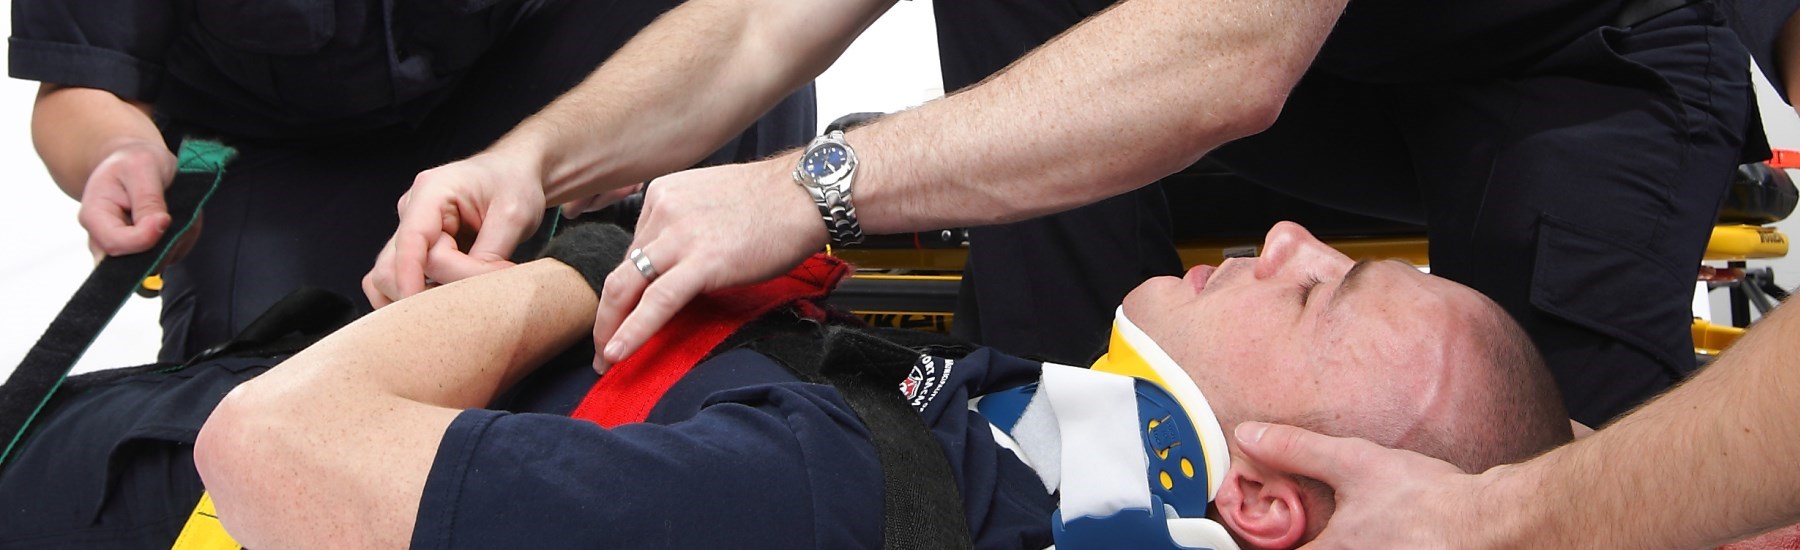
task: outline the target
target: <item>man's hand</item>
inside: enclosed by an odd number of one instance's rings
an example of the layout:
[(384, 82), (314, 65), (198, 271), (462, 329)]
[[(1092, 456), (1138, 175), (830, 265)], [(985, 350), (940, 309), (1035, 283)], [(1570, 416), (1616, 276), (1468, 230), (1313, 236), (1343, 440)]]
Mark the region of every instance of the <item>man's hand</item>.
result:
[(173, 178), (176, 166), (175, 156), (159, 143), (128, 140), (103, 158), (90, 175), (83, 189), (78, 217), (80, 223), (88, 233), (90, 250), (97, 256), (117, 256), (146, 251), (153, 247), (172, 222), (164, 197), (164, 191)]
[[(460, 278), (493, 271), (512, 265), (508, 259), (519, 242), (536, 230), (546, 205), (541, 172), (528, 156), (491, 151), (420, 173), (411, 189), (396, 205), (400, 220), (396, 234), (383, 249), (363, 283), (365, 294), (376, 308), (426, 290), (428, 275), (453, 274)], [(453, 241), (473, 237), (473, 242), (465, 252), (457, 250)], [(440, 279), (436, 283), (454, 282)]]
[(763, 162), (691, 170), (660, 178), (649, 188), (632, 248), (643, 252), (658, 276), (650, 281), (629, 258), (608, 275), (602, 292), (593, 335), (599, 353), (594, 367), (601, 371), (627, 357), (695, 296), (719, 289), (762, 281), (783, 273), (823, 247), (826, 241), (825, 225), (806, 192), (790, 181), (792, 154)]
[(1468, 475), (1449, 463), (1412, 452), (1389, 449), (1361, 439), (1329, 437), (1291, 426), (1244, 422), (1234, 430), (1241, 451), (1254, 460), (1280, 470), (1320, 480), (1335, 490), (1335, 509), (1325, 529), (1305, 548), (1475, 548), (1492, 541), (1477, 539), (1483, 525), (1499, 525), (1504, 518), (1481, 518), (1477, 507), (1491, 475)]

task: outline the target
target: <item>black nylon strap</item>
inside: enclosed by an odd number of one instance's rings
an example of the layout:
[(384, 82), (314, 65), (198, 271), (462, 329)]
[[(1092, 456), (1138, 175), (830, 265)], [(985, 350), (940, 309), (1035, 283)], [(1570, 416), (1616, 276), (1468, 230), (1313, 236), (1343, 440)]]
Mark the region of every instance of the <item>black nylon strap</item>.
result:
[[(787, 334), (766, 337), (750, 343), (749, 347), (786, 366), (803, 380), (832, 385), (868, 428), (882, 469), (884, 492), (883, 547), (890, 550), (937, 549), (965, 549), (973, 547), (962, 500), (951, 466), (927, 425), (897, 390), (920, 353), (855, 329), (810, 324), (815, 330), (795, 330), (790, 322)], [(752, 325), (747, 331), (780, 332)]]
[(191, 226), (196, 213), (216, 188), (231, 150), (215, 143), (190, 141), (182, 143), (179, 170), (164, 194), (172, 222), (154, 247), (145, 252), (103, 259), (64, 307), (0, 389), (0, 438), (5, 438), (5, 447), (0, 452), (0, 466), (24, 438), (33, 419), (56, 391), (81, 356), (146, 277), (152, 274), (173, 245)]
[(206, 350), (189, 359), (181, 368), (222, 357), (274, 357), (294, 354), (360, 317), (366, 309), (350, 299), (329, 291), (314, 287), (303, 287), (288, 294), (253, 321), (229, 341)]

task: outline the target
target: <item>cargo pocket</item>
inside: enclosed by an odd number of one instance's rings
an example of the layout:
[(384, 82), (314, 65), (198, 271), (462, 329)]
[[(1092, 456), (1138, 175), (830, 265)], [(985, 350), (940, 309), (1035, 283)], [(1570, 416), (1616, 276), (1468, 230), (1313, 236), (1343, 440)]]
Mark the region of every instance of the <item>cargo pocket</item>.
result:
[(199, 431), (224, 395), (240, 384), (268, 370), (276, 359), (233, 357), (204, 363), (175, 372), (146, 373), (96, 388), (97, 395), (89, 397), (88, 401), (105, 401), (108, 436), (95, 443), (106, 446), (103, 454), (70, 458), (80, 460), (104, 460), (104, 465), (90, 465), (81, 471), (105, 471), (103, 476), (91, 481), (105, 484), (93, 506), (95, 520), (120, 514), (139, 516), (183, 515), (197, 502), (201, 484), (192, 463), (192, 446)]
[[(1667, 260), (1649, 251), (1560, 218), (1544, 215), (1540, 218), (1530, 303), (1543, 312), (1633, 346), (1658, 359), (1667, 373), (1678, 378), (1694, 371), (1691, 336), (1682, 320), (1691, 319), (1692, 267), (1682, 269), (1667, 265)], [(1651, 327), (1655, 333), (1641, 333), (1645, 327)]]

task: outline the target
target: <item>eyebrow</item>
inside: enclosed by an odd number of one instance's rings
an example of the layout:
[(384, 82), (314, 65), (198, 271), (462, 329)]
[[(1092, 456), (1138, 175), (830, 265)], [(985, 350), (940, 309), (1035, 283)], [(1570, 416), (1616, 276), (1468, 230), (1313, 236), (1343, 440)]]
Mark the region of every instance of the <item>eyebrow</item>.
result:
[[(1363, 285), (1359, 284), (1366, 278), (1365, 274), (1371, 272), (1366, 268), (1385, 261), (1399, 262), (1401, 260), (1377, 260), (1366, 258), (1356, 262), (1346, 273), (1339, 287), (1327, 305), (1327, 309), (1333, 308), (1349, 294)], [(1411, 264), (1405, 264), (1410, 268)]]

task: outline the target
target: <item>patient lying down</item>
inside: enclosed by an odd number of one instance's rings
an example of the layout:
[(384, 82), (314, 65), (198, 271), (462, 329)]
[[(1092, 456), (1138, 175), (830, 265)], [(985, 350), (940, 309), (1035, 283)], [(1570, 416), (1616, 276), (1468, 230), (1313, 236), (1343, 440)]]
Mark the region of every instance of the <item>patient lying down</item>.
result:
[[(191, 452), (230, 534), (249, 547), (445, 546), (870, 547), (882, 544), (883, 485), (869, 430), (831, 386), (803, 383), (766, 355), (745, 349), (716, 351), (661, 397), (646, 422), (610, 429), (566, 416), (595, 377), (584, 363), (547, 360), (588, 337), (596, 295), (581, 272), (553, 259), (442, 287), (377, 312), (231, 391), (212, 413)], [(1352, 262), (1291, 223), (1270, 230), (1261, 255), (1145, 282), (1123, 302), (1112, 346), (1092, 370), (1034, 363), (991, 350), (920, 355), (917, 364), (932, 376), (895, 383), (914, 405), (951, 466), (974, 545), (990, 548), (1080, 547), (1073, 534), (1090, 520), (1139, 505), (1146, 489), (1191, 521), (1201, 508), (1225, 530), (1178, 540), (1197, 546), (1295, 547), (1320, 531), (1331, 512), (1331, 494), (1322, 486), (1238, 456), (1224, 435), (1245, 420), (1278, 421), (1420, 451), (1473, 471), (1521, 459), (1568, 440), (1569, 423), (1536, 351), (1502, 310), (1467, 288), (1391, 261)], [(0, 500), (15, 503), (56, 460), (30, 448), (54, 436), (40, 433), (0, 479)], [(28, 513), (0, 515), (0, 544), (84, 530)], [(622, 234), (598, 232), (582, 236), (605, 260), (575, 267), (604, 274), (622, 254)], [(155, 523), (100, 506), (88, 531), (153, 530), (128, 522)], [(1172, 414), (1141, 418), (1132, 392), (1173, 397)], [(1124, 483), (1096, 484), (1121, 463), (1135, 469)], [(193, 506), (196, 491), (170, 490), (171, 506)], [(1144, 419), (1193, 428), (1177, 434), (1146, 427)], [(1022, 409), (994, 406), (1007, 393), (1024, 395)], [(1196, 457), (1195, 463), (1169, 467), (1160, 455)], [(1174, 503), (1199, 486), (1201, 507)]]

